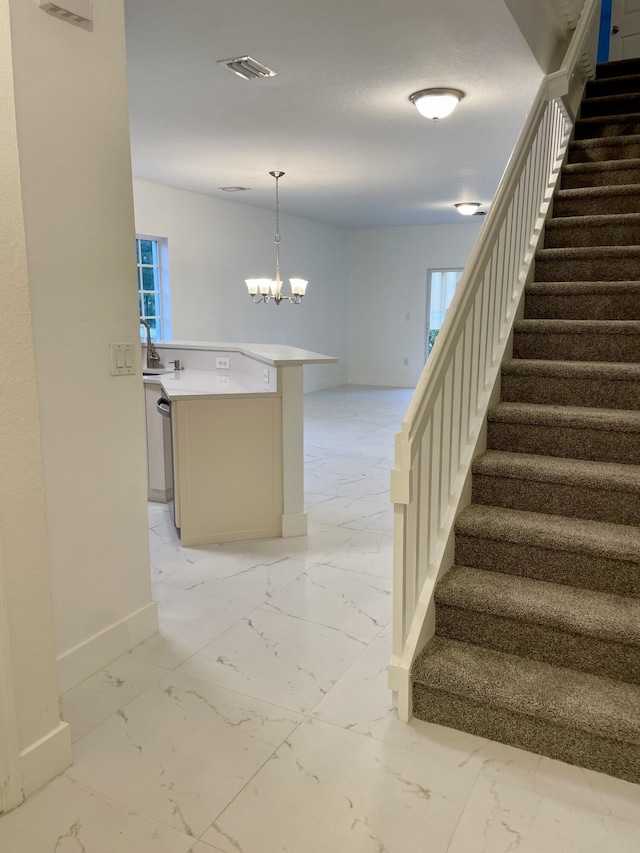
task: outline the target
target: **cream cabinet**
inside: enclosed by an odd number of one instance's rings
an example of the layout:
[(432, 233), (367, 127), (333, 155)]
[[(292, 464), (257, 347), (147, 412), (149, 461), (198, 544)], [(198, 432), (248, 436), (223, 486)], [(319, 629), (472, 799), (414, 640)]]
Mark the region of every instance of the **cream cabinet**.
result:
[(172, 399), (173, 452), (176, 489), (176, 522), (179, 526), (182, 544), (188, 546), (282, 535), (283, 492), (282, 439), (282, 401), (280, 395), (272, 394), (259, 396), (211, 397), (199, 399)]

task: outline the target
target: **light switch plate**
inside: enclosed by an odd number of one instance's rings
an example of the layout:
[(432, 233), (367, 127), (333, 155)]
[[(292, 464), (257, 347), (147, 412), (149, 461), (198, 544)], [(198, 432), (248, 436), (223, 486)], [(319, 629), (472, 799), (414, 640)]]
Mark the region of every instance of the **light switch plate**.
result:
[(111, 350), (111, 375), (132, 375), (136, 373), (136, 366), (134, 344), (130, 343), (112, 343), (110, 348)]

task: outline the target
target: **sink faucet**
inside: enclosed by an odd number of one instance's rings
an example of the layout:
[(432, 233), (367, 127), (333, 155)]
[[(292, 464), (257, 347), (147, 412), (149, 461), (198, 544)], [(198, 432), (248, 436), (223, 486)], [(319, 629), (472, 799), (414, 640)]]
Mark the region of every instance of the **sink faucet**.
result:
[(146, 320), (140, 318), (140, 324), (145, 326), (146, 330), (147, 361), (147, 368), (151, 369), (157, 366), (160, 361), (160, 357), (153, 345), (151, 339), (151, 330), (150, 326)]

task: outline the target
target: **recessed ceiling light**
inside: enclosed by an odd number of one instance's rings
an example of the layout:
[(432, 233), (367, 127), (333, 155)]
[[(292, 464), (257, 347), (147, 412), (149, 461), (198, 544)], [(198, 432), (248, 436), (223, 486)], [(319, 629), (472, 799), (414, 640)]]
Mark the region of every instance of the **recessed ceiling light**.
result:
[(241, 186), (227, 186), (225, 187), (220, 187), (219, 189), (226, 192), (240, 192), (249, 190), (250, 188), (245, 187)]
[(476, 214), (480, 206), (480, 203), (472, 202), (474, 203), (466, 202), (461, 203), (456, 203), (454, 206), (458, 211), (461, 215), (470, 216)]
[(448, 88), (431, 88), (418, 91), (409, 96), (409, 100), (413, 103), (422, 115), (435, 121), (451, 114), (455, 108), (466, 94), (460, 90)]

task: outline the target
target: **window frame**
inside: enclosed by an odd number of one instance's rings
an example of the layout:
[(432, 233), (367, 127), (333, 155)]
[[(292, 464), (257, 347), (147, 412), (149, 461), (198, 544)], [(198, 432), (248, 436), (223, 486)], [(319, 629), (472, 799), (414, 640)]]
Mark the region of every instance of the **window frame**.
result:
[[(145, 234), (137, 234), (135, 246), (138, 302), (138, 308), (143, 310), (139, 317), (146, 321), (155, 320), (155, 327), (151, 325), (151, 337), (154, 342), (171, 338), (170, 307), (168, 289), (167, 244), (166, 238)], [(141, 244), (144, 240), (156, 244), (154, 253), (156, 263), (143, 263)], [(145, 287), (142, 270), (152, 269), (154, 273), (154, 285), (153, 289)], [(151, 315), (146, 313), (144, 294), (154, 294), (155, 313)], [(146, 330), (141, 325), (140, 332), (141, 340), (146, 341)]]

